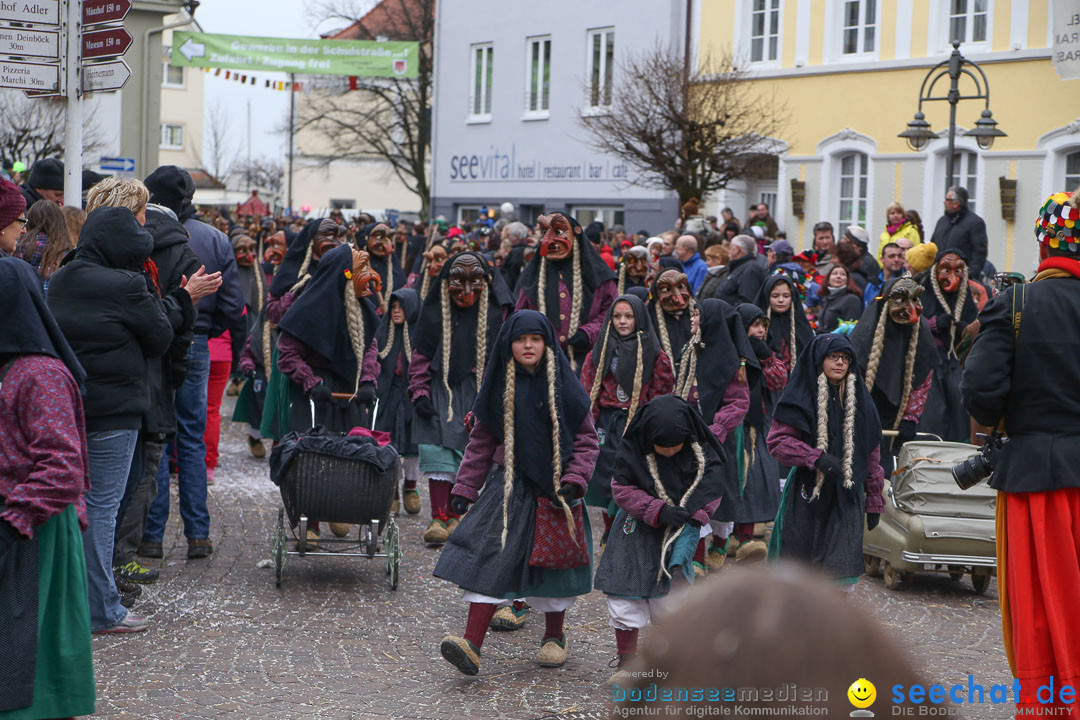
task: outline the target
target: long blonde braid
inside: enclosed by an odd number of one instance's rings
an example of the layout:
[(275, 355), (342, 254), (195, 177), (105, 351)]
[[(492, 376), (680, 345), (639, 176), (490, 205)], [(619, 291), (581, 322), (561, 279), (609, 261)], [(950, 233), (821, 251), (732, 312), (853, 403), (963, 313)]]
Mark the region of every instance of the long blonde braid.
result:
[[(912, 383), (918, 346), (919, 322), (912, 326), (908, 349), (905, 360), (905, 372), (903, 381), (901, 401), (891, 429), (896, 430), (901, 422), (912, 391)], [(886, 302), (878, 319), (878, 326), (875, 330), (866, 373), (866, 386), (868, 390), (872, 391), (884, 349), (884, 338), (889, 307), (890, 303)]]
[(658, 333), (662, 347), (674, 364), (675, 355), (673, 353), (670, 339), (661, 305), (659, 301), (654, 304), (654, 311), (658, 328)]
[[(270, 339), (271, 330), (269, 321), (264, 317), (261, 337), (262, 339), (262, 351), (264, 367), (269, 375), (272, 356), (272, 351), (270, 347)], [(265, 282), (265, 276), (260, 265), (257, 261), (254, 268), (255, 279), (258, 298), (258, 308), (255, 310), (256, 316), (261, 315), (265, 302), (266, 295)]]
[(596, 404), (601, 387), (603, 378), (606, 373), (608, 342), (611, 334), (609, 330), (604, 336), (601, 347), (600, 358), (594, 373), (592, 383), (589, 389), (590, 403), (590, 414)]
[(931, 267), (930, 276), (932, 289), (938, 301), (947, 311), (954, 321), (950, 329), (950, 339), (947, 356), (956, 358), (955, 347), (958, 328), (956, 323), (960, 320), (969, 290), (969, 272), (966, 264), (961, 272), (960, 286), (957, 291), (956, 303), (954, 307), (950, 307), (944, 296), (938, 280), (937, 265)]
[(387, 269), (386, 288), (380, 290), (381, 295), (380, 300), (380, 308), (384, 314), (389, 311), (390, 296), (394, 290), (394, 275), (391, 260), (392, 254), (387, 257)]
[(882, 305), (882, 309), (878, 319), (878, 323), (872, 341), (871, 349), (865, 374), (865, 383), (868, 390), (872, 391), (884, 349), (884, 339), (890, 303), (886, 300)]
[[(388, 333), (385, 343), (385, 347), (380, 348), (378, 355), (380, 360), (384, 360), (389, 354), (395, 342), (395, 338), (396, 324), (391, 319), (389, 324)], [(404, 334), (407, 340), (407, 333)]]
[(617, 284), (617, 295), (619, 296), (624, 295), (626, 270), (626, 265), (624, 261), (620, 266)]
[(689, 400), (690, 391), (696, 384), (697, 358), (701, 341), (701, 328), (699, 322), (697, 332), (692, 334), (687, 347), (689, 357), (684, 356), (677, 375), (675, 387), (675, 393), (685, 400)]
[(453, 396), (449, 381), (449, 375), (451, 347), (451, 319), (450, 302), (448, 288), (448, 282), (442, 282), (440, 288), (440, 301), (442, 317), (442, 336), (441, 347), (442, 355), (441, 362), (443, 383), (448, 395), (447, 422), (451, 422), (453, 418)]
[(347, 327), (350, 341), (357, 365), (354, 387), (352, 398), (356, 398), (363, 371), (363, 360), (365, 351), (364, 344), (364, 324), (362, 311), (352, 283), (346, 281), (345, 286), (344, 301), (346, 312)]
[[(691, 448), (694, 453), (697, 464), (697, 473), (694, 481), (677, 503), (672, 500), (660, 480), (655, 453), (649, 453), (646, 457), (647, 465), (658, 497), (666, 504), (685, 508), (688, 501), (703, 479), (706, 464), (703, 451), (699, 443), (691, 442)], [(673, 533), (673, 527), (667, 526), (661, 541), (660, 570), (657, 575), (658, 583), (663, 576), (671, 577), (664, 562), (667, 550), (671, 543), (678, 537), (678, 533)]]
[(795, 327), (796, 323), (795, 311), (794, 309), (796, 300), (795, 293), (793, 293), (792, 303), (789, 307), (789, 353), (791, 368), (791, 372), (794, 372), (798, 350), (796, 343), (796, 331)]
[(312, 259), (312, 246), (315, 241), (314, 237), (308, 246), (303, 260), (298, 272), (298, 281), (291, 287), (289, 291), (294, 293), (300, 290), (310, 279), (311, 275), (307, 272)]
[(508, 531), (508, 511), (514, 479), (514, 451), (515, 447), (514, 426), (514, 420), (516, 408), (516, 376), (515, 361), (511, 358), (507, 363), (505, 368), (504, 413), (503, 425), (504, 439), (504, 480), (502, 514), (503, 518), (501, 538), (501, 549), (505, 548)]
[(918, 346), (919, 325), (917, 322), (912, 328), (911, 337), (909, 341), (909, 346), (905, 362), (905, 370), (903, 391), (896, 417), (893, 424), (893, 430), (897, 430), (903, 419), (914, 385), (914, 377), (915, 363)]
[(571, 539), (577, 544), (577, 540), (572, 511), (565, 499), (559, 492), (561, 485), (562, 468), (563, 464), (560, 441), (560, 425), (556, 394), (557, 375), (554, 350), (548, 346), (545, 351), (548, 391), (549, 411), (552, 427), (552, 447), (553, 485), (557, 498), (563, 509)]
[(476, 386), (478, 391), (482, 385), (487, 357), (487, 340), (488, 330), (487, 323), (489, 292), (489, 283), (484, 282), (481, 289), (479, 303), (479, 307), (477, 311), (476, 336)]
[[(856, 402), (856, 387), (855, 374), (849, 372), (841, 392), (841, 404), (844, 409), (843, 434), (843, 456), (842, 460), (843, 476), (843, 486), (847, 489), (852, 488), (853, 460), (854, 445), (853, 436)], [(817, 410), (817, 437), (816, 448), (824, 453), (828, 453), (828, 442), (829, 382), (823, 371), (818, 377)], [(818, 470), (814, 489), (810, 499), (815, 501), (820, 495), (820, 491), (824, 481), (824, 473)]]

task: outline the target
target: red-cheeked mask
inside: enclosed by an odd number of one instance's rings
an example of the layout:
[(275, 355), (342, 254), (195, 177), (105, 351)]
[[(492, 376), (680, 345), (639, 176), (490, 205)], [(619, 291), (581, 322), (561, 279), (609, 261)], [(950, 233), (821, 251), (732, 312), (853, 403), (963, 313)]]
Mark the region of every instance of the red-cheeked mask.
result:
[(540, 228), (544, 233), (540, 243), (539, 250), (541, 257), (557, 261), (565, 259), (570, 256), (573, 250), (573, 239), (574, 231), (568, 219), (560, 213), (540, 216), (537, 221)]
[(460, 308), (470, 308), (476, 303), (483, 284), (487, 282), (487, 277), (481, 261), (475, 255), (463, 255), (452, 260), (448, 280), (448, 293), (453, 303)]
[(234, 254), (238, 266), (247, 268), (253, 266), (255, 262), (256, 245), (254, 240), (248, 236), (239, 236), (234, 242)]
[(680, 313), (688, 307), (691, 296), (687, 276), (675, 269), (669, 269), (660, 274), (657, 280), (657, 291), (662, 309), (667, 312), (673, 314)]
[(942, 257), (938, 263), (936, 270), (939, 285), (944, 292), (952, 293), (958, 290), (963, 279), (963, 271), (967, 267), (965, 262), (960, 257), (950, 254)]
[(893, 285), (888, 296), (889, 314), (892, 321), (900, 325), (909, 326), (917, 324), (923, 309), (920, 297), (925, 289), (910, 278), (902, 278)]
[(448, 257), (447, 250), (440, 245), (435, 245), (427, 252), (423, 253), (423, 257), (427, 262), (427, 274), (432, 277), (437, 277), (440, 273)]
[(352, 253), (353, 257), (353, 266), (350, 274), (354, 289), (357, 298), (367, 297), (382, 290), (382, 282), (380, 276), (370, 266), (370, 258), (366, 251), (353, 249)]
[(281, 264), (286, 252), (286, 239), (283, 231), (279, 231), (270, 236), (267, 240), (263, 257), (263, 261), (276, 266)]
[(642, 279), (647, 276), (649, 269), (649, 257), (647, 249), (643, 246), (636, 246), (624, 252), (622, 261), (626, 266), (626, 271), (629, 276)]
[(370, 232), (367, 237), (367, 248), (373, 257), (386, 257), (393, 251), (393, 240), (387, 225), (379, 223)]

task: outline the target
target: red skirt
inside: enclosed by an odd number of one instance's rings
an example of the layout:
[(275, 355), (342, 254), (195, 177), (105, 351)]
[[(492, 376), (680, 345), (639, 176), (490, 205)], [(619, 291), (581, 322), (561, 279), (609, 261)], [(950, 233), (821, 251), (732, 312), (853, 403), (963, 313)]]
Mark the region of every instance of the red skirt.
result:
[[(1021, 699), (1016, 717), (1031, 717), (1022, 711), (1025, 706), (1070, 707), (1074, 717), (1080, 716), (1080, 709), (1074, 700), (1066, 705), (1060, 702), (1059, 690), (1067, 684), (1080, 696), (1080, 541), (1080, 488), (1064, 488), (1054, 491), (1023, 493), (999, 493), (999, 503), (1005, 501), (1004, 534), (1004, 569), (1006, 592), (1002, 593), (1003, 611), (1007, 616), (1005, 635), (1015, 674), (1021, 683)], [(1045, 689), (1037, 699), (1039, 688), (1053, 682), (1053, 698)]]

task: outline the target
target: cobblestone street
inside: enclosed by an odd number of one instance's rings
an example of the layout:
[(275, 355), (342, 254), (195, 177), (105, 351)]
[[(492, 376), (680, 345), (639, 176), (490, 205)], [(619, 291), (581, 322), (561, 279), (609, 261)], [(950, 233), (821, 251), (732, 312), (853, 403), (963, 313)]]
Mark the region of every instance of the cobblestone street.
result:
[[(491, 633), (484, 645), (484, 664), (478, 678), (463, 677), (439, 656), (438, 641), (447, 630), (462, 631), (466, 614), (457, 590), (430, 576), (438, 552), (424, 548), (420, 538), (426, 515), (397, 517), (405, 549), (398, 590), (390, 591), (383, 560), (355, 558), (288, 558), (282, 588), (275, 589), (273, 569), (256, 566), (270, 556), (270, 537), (280, 504), (277, 488), (269, 482), (267, 461), (250, 458), (240, 427), (224, 419), (221, 463), (210, 496), (214, 552), (209, 560), (187, 561), (175, 503), (165, 540), (165, 561), (143, 561), (161, 569), (161, 581), (145, 589), (136, 611), (149, 616), (152, 626), (146, 634), (94, 638), (99, 717), (126, 718), (535, 718), (558, 714), (603, 717), (608, 664), (616, 652), (602, 595), (596, 591), (568, 611), (569, 660), (563, 669), (541, 670), (534, 663), (543, 621), (535, 614), (518, 633)], [(870, 611), (911, 654), (925, 679), (940, 683), (967, 682), (968, 673), (983, 685), (1011, 682), (1001, 643), (995, 583), (984, 597), (973, 594), (967, 580), (954, 584), (943, 576), (921, 576), (908, 591), (890, 593), (879, 579), (862, 579), (852, 600)], [(962, 706), (962, 718), (1010, 718), (1012, 706)], [(226, 398), (222, 415), (231, 416), (232, 398)]]

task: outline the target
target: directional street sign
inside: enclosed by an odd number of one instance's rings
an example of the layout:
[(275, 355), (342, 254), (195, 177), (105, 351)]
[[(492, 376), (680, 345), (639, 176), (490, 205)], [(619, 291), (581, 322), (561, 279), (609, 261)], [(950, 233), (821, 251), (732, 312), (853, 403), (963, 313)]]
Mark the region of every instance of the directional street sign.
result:
[(117, 90), (123, 87), (131, 74), (129, 67), (122, 59), (104, 63), (87, 65), (82, 66), (82, 84), (84, 92), (93, 92)]
[(105, 28), (83, 33), (82, 40), (82, 56), (85, 59), (123, 56), (132, 43), (132, 37), (128, 31), (122, 27)]
[(59, 65), (53, 65), (32, 63), (0, 61), (0, 88), (11, 88), (15, 89), (48, 91), (55, 90), (59, 85)]
[(133, 173), (135, 170), (135, 158), (108, 157), (102, 156), (99, 161), (99, 166), (102, 171), (109, 172), (116, 172)]
[(55, 31), (28, 30), (20, 28), (0, 27), (0, 54), (54, 60), (59, 59), (59, 41), (60, 33)]
[[(131, 8), (131, 0), (82, 0), (82, 22), (84, 26), (119, 21), (125, 18)], [(8, 0), (0, 0), (0, 5), (7, 4)]]
[(0, 0), (0, 21), (10, 21), (48, 25), (60, 25), (60, 0)]

